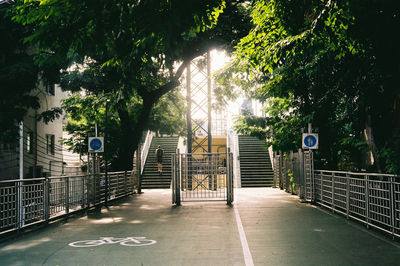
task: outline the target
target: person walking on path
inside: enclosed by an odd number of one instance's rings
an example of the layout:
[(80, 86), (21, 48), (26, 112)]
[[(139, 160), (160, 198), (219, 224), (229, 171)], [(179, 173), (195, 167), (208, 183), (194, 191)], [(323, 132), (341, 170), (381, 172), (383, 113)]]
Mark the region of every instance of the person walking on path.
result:
[(162, 149), (160, 145), (158, 145), (158, 147), (155, 152), (156, 154), (158, 166), (158, 172), (161, 176), (162, 174), (162, 162), (164, 150)]

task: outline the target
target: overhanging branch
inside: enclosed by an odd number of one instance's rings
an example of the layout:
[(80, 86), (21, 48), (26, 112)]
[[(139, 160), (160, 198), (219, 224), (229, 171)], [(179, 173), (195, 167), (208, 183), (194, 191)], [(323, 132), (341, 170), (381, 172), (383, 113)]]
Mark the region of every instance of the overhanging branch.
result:
[(157, 99), (164, 95), (175, 88), (180, 85), (179, 79), (183, 73), (186, 67), (190, 62), (192, 58), (190, 58), (181, 63), (174, 75), (171, 79), (171, 81), (161, 86), (151, 94), (151, 96)]

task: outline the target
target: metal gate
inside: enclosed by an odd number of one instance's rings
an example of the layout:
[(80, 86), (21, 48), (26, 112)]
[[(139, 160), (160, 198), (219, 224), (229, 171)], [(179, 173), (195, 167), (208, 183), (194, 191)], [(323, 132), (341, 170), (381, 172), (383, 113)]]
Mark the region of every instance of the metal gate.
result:
[(229, 204), (231, 204), (233, 200), (233, 158), (232, 153), (200, 153), (180, 154), (178, 152), (172, 156), (172, 203), (179, 205), (180, 202), (189, 201), (225, 201)]
[[(296, 193), (300, 192), (300, 197), (307, 201), (312, 201), (315, 199), (314, 192), (315, 185), (314, 182), (314, 172), (313, 155), (312, 151), (307, 150), (305, 151), (300, 150), (296, 155), (292, 153), (288, 156), (282, 153), (274, 155), (274, 173), (275, 179), (274, 181), (275, 187), (278, 187), (292, 193)], [(295, 186), (293, 189), (293, 183)], [(290, 178), (293, 177), (293, 180)]]

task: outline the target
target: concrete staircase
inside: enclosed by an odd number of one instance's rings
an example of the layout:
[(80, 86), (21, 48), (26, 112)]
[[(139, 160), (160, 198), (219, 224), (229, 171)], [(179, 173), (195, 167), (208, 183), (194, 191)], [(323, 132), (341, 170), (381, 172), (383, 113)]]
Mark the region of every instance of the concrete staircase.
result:
[[(171, 157), (173, 153), (175, 153), (178, 143), (179, 137), (175, 136), (168, 136), (166, 137), (153, 137), (147, 157), (142, 176), (142, 189), (170, 188), (171, 178)], [(160, 176), (158, 172), (157, 163), (155, 152), (158, 145), (161, 145), (164, 151), (163, 162), (163, 174)]]
[(240, 162), (241, 184), (242, 187), (269, 187), (273, 186), (273, 172), (269, 154), (264, 141), (260, 140), (256, 137), (239, 135), (239, 150)]

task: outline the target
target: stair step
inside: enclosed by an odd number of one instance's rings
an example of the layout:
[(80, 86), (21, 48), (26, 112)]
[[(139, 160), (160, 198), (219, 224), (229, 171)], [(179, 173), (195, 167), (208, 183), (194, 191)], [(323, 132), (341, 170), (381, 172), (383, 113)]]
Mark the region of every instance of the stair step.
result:
[[(179, 137), (172, 136), (166, 136), (164, 137), (153, 137), (146, 160), (142, 176), (142, 188), (146, 189), (169, 188), (170, 186), (172, 173), (171, 172), (171, 168), (172, 154), (176, 154), (175, 153), (178, 143)], [(159, 144), (164, 151), (163, 162), (163, 175), (160, 176), (158, 173), (158, 165), (155, 153), (155, 151)]]
[(265, 142), (254, 137), (248, 136), (239, 136), (239, 153), (240, 161), (241, 181), (242, 187), (267, 187), (273, 185), (273, 172), (268, 150), (266, 146), (265, 147)]

